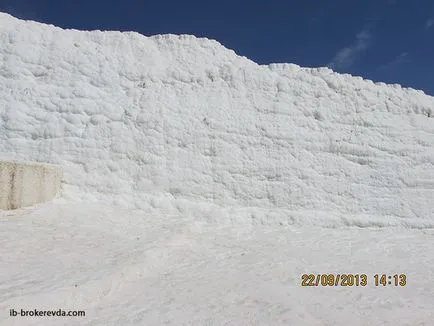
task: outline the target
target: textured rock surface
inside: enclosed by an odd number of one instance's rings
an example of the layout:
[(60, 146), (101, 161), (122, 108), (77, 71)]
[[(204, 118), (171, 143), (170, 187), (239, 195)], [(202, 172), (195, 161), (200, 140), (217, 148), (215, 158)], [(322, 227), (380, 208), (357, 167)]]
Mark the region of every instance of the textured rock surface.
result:
[(335, 73), (326, 68), (310, 69), (288, 64), (258, 65), (211, 40), (171, 35), (145, 37), (135, 33), (63, 30), (52, 26), (18, 20), (8, 15), (0, 14), (0, 158), (44, 161), (61, 164), (65, 172), (65, 196), (73, 199), (100, 200), (144, 209), (161, 205), (151, 198), (183, 198), (197, 202), (209, 202), (226, 207), (257, 207), (289, 218), (290, 212), (309, 211), (311, 215), (356, 216), (359, 221), (373, 219), (428, 222), (434, 218), (434, 140), (433, 99), (422, 92)]

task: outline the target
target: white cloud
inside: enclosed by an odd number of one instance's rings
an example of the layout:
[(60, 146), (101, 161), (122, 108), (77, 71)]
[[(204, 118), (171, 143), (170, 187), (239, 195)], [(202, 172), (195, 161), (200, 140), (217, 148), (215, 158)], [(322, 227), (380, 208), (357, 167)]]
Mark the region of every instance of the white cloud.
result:
[(355, 40), (351, 46), (345, 47), (338, 51), (332, 60), (328, 64), (327, 66), (332, 69), (343, 69), (350, 68), (354, 63), (358, 56), (369, 48), (371, 44), (371, 40), (372, 36), (369, 27), (365, 27), (362, 31), (357, 34)]
[(429, 19), (427, 20), (425, 25), (427, 29), (428, 28), (429, 28), (433, 26), (434, 24), (434, 18)]

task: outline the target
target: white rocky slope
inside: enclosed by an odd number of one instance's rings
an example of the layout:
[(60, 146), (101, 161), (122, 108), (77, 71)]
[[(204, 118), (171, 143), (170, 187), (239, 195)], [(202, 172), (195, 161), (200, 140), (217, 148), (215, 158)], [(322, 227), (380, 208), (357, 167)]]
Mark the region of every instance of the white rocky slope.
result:
[(66, 30), (34, 22), (18, 20), (6, 14), (0, 14), (0, 157), (55, 163), (65, 166), (64, 197), (76, 200), (97, 200), (142, 209), (186, 210), (194, 203), (213, 203), (215, 208), (224, 207), (228, 215), (259, 219), (263, 222), (376, 225), (402, 224), (412, 227), (434, 226), (434, 124), (433, 115), (434, 99), (419, 91), (373, 82), (348, 75), (337, 74), (326, 68), (308, 69), (288, 64), (259, 65), (225, 48), (215, 41), (187, 36), (168, 35), (147, 37), (134, 33)]

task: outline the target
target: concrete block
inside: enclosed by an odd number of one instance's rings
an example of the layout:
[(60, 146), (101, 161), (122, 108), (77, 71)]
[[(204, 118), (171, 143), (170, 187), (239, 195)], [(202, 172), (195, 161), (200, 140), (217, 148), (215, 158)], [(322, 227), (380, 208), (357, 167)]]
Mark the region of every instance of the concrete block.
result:
[(62, 170), (60, 166), (49, 164), (24, 162), (4, 161), (0, 161), (0, 209), (7, 210), (15, 209), (49, 201), (56, 197), (60, 190), (62, 175)]

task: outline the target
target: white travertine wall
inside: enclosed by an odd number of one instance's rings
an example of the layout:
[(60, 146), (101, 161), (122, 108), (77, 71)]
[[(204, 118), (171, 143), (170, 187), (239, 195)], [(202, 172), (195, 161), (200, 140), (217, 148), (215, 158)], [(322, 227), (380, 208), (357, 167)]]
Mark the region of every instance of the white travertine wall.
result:
[[(320, 216), (325, 220), (358, 220), (357, 225), (367, 225), (366, 221), (401, 221), (407, 225), (410, 220), (422, 228), (434, 221), (434, 98), (419, 91), (338, 74), (327, 68), (304, 68), (290, 64), (259, 65), (214, 41), (185, 35), (161, 35), (147, 37), (134, 33), (66, 30), (30, 21), (22, 21), (0, 13), (0, 159), (45, 162), (61, 165), (64, 171), (62, 197), (79, 203), (94, 201), (150, 211), (156, 209), (184, 212), (191, 203), (207, 206), (211, 204), (228, 209), (260, 209), (268, 213), (263, 220), (279, 219), (290, 222), (296, 216), (306, 216), (309, 221)], [(189, 205), (179, 206), (177, 201), (188, 201)]]
[(34, 204), (48, 201), (52, 199), (59, 193), (62, 175), (62, 171), (59, 166), (37, 163), (15, 162), (6, 162), (0, 162), (0, 209), (9, 210), (33, 205)]

